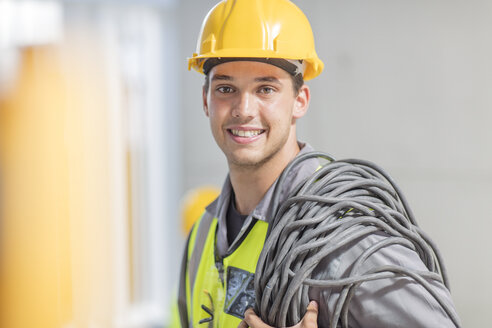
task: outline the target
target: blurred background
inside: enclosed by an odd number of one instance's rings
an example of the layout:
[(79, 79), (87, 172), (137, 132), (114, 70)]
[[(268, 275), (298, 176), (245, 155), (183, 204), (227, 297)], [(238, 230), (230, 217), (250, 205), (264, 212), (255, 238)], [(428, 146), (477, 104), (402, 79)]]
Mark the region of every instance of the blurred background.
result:
[[(0, 0), (0, 327), (125, 328), (170, 327), (173, 318), (172, 301), (176, 293), (180, 260), (189, 217), (197, 216), (190, 204), (199, 206), (213, 198), (228, 171), (224, 157), (215, 144), (201, 106), (202, 75), (187, 71), (186, 58), (193, 54), (202, 19), (216, 0)], [(320, 77), (308, 82), (313, 95), (309, 113), (299, 123), (299, 139), (338, 158), (358, 157), (379, 163), (400, 183), (421, 226), (439, 246), (449, 273), (453, 297), (464, 327), (482, 327), (492, 304), (492, 249), (490, 238), (492, 227), (492, 151), (492, 1), (429, 0), (424, 1), (392, 0), (294, 0), (310, 19), (315, 35), (317, 51), (326, 68)]]

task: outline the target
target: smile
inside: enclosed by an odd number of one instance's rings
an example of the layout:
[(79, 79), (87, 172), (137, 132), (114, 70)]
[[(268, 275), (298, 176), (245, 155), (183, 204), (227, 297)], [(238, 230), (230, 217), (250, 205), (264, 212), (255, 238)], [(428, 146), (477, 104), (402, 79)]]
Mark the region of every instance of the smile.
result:
[(244, 130), (232, 129), (227, 130), (234, 136), (249, 138), (257, 136), (264, 132), (266, 130)]

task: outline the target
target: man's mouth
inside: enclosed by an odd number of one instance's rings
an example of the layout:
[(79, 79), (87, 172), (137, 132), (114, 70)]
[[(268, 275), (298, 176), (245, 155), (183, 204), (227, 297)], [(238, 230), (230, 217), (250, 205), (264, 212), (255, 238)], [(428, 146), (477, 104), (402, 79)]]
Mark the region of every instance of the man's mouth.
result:
[(244, 130), (232, 129), (228, 129), (228, 130), (231, 134), (235, 136), (249, 138), (257, 136), (263, 133), (266, 130), (260, 130), (262, 129), (256, 130)]

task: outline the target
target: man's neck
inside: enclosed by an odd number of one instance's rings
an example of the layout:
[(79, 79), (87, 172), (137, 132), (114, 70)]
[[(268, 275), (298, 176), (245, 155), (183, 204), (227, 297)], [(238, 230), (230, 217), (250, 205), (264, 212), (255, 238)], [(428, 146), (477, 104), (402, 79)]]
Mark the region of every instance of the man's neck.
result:
[(297, 154), (301, 150), (296, 142), (296, 147), (288, 151), (286, 155), (275, 157), (257, 167), (237, 167), (230, 164), (230, 179), (235, 194), (236, 204), (236, 208), (240, 214), (244, 215), (249, 214), (254, 210), (266, 193), (288, 164)]

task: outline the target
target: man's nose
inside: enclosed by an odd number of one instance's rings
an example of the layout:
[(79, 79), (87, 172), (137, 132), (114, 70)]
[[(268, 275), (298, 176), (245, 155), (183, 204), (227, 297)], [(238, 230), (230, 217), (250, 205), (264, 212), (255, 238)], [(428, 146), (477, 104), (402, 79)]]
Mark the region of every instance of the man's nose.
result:
[(247, 92), (239, 93), (237, 100), (234, 104), (232, 109), (232, 113), (233, 117), (242, 118), (252, 117), (256, 115), (256, 105), (254, 99), (251, 94)]

